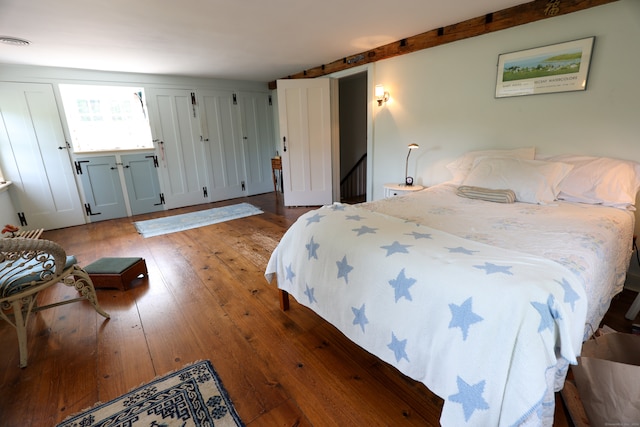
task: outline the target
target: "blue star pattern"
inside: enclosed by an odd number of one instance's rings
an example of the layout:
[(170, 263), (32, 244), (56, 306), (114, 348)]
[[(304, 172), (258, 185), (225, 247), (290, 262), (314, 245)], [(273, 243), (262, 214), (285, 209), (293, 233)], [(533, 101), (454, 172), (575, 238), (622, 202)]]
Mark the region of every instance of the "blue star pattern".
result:
[(375, 234), (377, 228), (371, 228), (365, 225), (364, 225), (359, 228), (355, 229), (353, 229), (351, 230), (357, 232), (357, 236), (360, 236), (364, 234)]
[(531, 302), (532, 306), (538, 311), (541, 317), (540, 324), (537, 332), (541, 332), (547, 329), (553, 332), (554, 325), (555, 323), (554, 319), (560, 319), (561, 317), (559, 312), (555, 308), (555, 300), (552, 294), (548, 295), (547, 304), (536, 302)]
[(459, 327), (462, 332), (464, 342), (467, 339), (469, 326), (473, 324), (484, 320), (483, 318), (472, 311), (472, 297), (470, 297), (459, 306), (455, 304), (449, 304), (452, 316), (452, 318), (449, 324), (449, 328)]
[(294, 277), (295, 277), (295, 274), (292, 269), (292, 265), (290, 263), (289, 266), (286, 267), (286, 280), (288, 280), (292, 282)]
[(312, 236), (310, 242), (311, 243), (306, 244), (306, 248), (308, 251), (308, 259), (309, 259), (313, 258), (318, 259), (317, 253), (317, 249), (318, 249), (320, 245), (319, 244), (314, 242), (314, 238)]
[(389, 284), (395, 289), (395, 302), (397, 303), (401, 297), (405, 297), (407, 300), (412, 301), (411, 294), (409, 293), (409, 289), (417, 280), (412, 278), (407, 278), (405, 275), (405, 269), (403, 268), (399, 273), (396, 279), (389, 280)]
[(351, 307), (352, 311), (354, 315), (353, 325), (360, 325), (361, 328), (363, 333), (365, 332), (365, 325), (369, 323), (368, 319), (366, 318), (365, 311), (365, 304), (363, 304), (359, 309), (354, 307)]
[(468, 255), (472, 255), (477, 252), (479, 252), (480, 251), (475, 251), (463, 248), (464, 247), (458, 247), (454, 248), (445, 248), (448, 249), (450, 253), (459, 253)]
[(330, 208), (333, 209), (335, 211), (344, 211), (345, 209), (345, 205), (341, 204), (335, 204)]
[(513, 275), (513, 273), (509, 271), (512, 267), (513, 266), (501, 266), (497, 265), (487, 262), (486, 261), (484, 265), (474, 265), (474, 267), (480, 269), (484, 269), (486, 272), (486, 274), (503, 273), (509, 275)]
[[(413, 376), (419, 376), (439, 390), (446, 401), (443, 413), (443, 425), (485, 425), (489, 419), (498, 419), (509, 425), (519, 425), (520, 420), (535, 421), (537, 411), (542, 410), (546, 421), (553, 385), (548, 383), (566, 371), (561, 364), (549, 363), (548, 355), (574, 360), (578, 347), (572, 345), (582, 334), (575, 321), (582, 323), (587, 299), (578, 282), (561, 266), (536, 256), (502, 249), (410, 222), (389, 218), (346, 204), (343, 211), (327, 208), (309, 214), (292, 229), (298, 234), (287, 234), (286, 244), (273, 253), (268, 272), (276, 270), (283, 289), (317, 312), (326, 314), (328, 320), (366, 350)], [(514, 382), (527, 377), (517, 396), (507, 392), (495, 354), (507, 354), (514, 351), (527, 356), (512, 359), (517, 373)], [(512, 314), (512, 323), (526, 326), (500, 330), (502, 309), (492, 308), (504, 295), (505, 289), (517, 296), (517, 306), (504, 308)], [(473, 362), (451, 366), (435, 348), (442, 349), (456, 358), (472, 354)], [(544, 343), (535, 351), (528, 351), (527, 343), (532, 341)], [(550, 366), (548, 375), (538, 375), (535, 367)], [(500, 333), (485, 335), (486, 330), (499, 330)], [(426, 375), (423, 366), (431, 366)]]
[(410, 233), (405, 233), (406, 235), (413, 236), (416, 240), (421, 239), (432, 239), (432, 235), (428, 233), (422, 233), (414, 231)]
[(489, 409), (489, 406), (482, 396), (485, 385), (485, 379), (474, 385), (470, 385), (458, 376), (457, 379), (458, 393), (449, 396), (449, 400), (462, 404), (465, 420), (465, 421), (469, 421), (470, 418), (476, 410), (485, 410)]
[(354, 268), (347, 263), (346, 254), (341, 261), (337, 261), (336, 263), (338, 268), (338, 273), (337, 277), (338, 279), (342, 277), (344, 277), (346, 283), (348, 283), (348, 275), (353, 269)]
[(392, 331), (392, 338), (391, 342), (387, 347), (394, 352), (395, 358), (396, 358), (396, 362), (400, 362), (401, 359), (406, 359), (408, 363), (409, 360), (405, 350), (407, 339), (402, 340), (398, 340), (394, 333)]
[(407, 249), (407, 248), (413, 246), (411, 245), (403, 245), (396, 241), (394, 241), (391, 245), (383, 246), (381, 246), (382, 249), (386, 249), (387, 251), (386, 257), (387, 255), (387, 257), (395, 253), (409, 253)]
[(304, 293), (308, 298), (309, 300), (309, 304), (311, 304), (315, 302), (317, 303), (317, 301), (315, 298), (314, 293), (314, 289), (316, 288), (309, 288), (307, 283), (305, 292)]
[(563, 277), (562, 282), (556, 281), (558, 283), (563, 287), (565, 293), (564, 298), (564, 302), (570, 304), (573, 312), (575, 309), (575, 302), (580, 299), (579, 295), (573, 290), (571, 286)]
[(307, 226), (311, 224), (312, 223), (319, 223), (321, 218), (325, 216), (318, 213), (316, 213), (316, 214), (306, 219), (307, 221)]

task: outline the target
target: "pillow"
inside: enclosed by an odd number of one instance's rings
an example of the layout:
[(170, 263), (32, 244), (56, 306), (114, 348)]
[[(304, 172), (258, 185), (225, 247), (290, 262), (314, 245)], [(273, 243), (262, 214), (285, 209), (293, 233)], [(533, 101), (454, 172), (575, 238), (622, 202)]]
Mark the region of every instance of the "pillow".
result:
[(604, 157), (577, 156), (571, 155), (560, 155), (548, 159), (554, 161), (560, 161), (573, 165), (573, 169), (560, 184), (558, 198), (567, 201), (591, 204), (600, 204), (624, 209), (635, 210), (636, 195), (640, 187), (640, 164), (633, 161), (622, 160)]
[(480, 158), (476, 160), (472, 169), (463, 184), (469, 186), (474, 186), (492, 189), (510, 189), (514, 191), (517, 201), (528, 203), (547, 204), (555, 201), (558, 193), (558, 186), (561, 181), (574, 166), (560, 162), (549, 162), (537, 160), (528, 160), (509, 158)]
[(461, 184), (464, 180), (473, 166), (475, 160), (480, 157), (484, 157), (517, 158), (533, 160), (535, 155), (535, 147), (529, 147), (527, 148), (523, 148), (504, 150), (497, 149), (493, 150), (475, 151), (469, 152), (447, 165), (447, 169), (454, 175), (452, 181), (456, 184)]
[(496, 190), (479, 187), (467, 186), (459, 186), (456, 193), (459, 196), (468, 198), (501, 203), (515, 203), (515, 193), (511, 190)]

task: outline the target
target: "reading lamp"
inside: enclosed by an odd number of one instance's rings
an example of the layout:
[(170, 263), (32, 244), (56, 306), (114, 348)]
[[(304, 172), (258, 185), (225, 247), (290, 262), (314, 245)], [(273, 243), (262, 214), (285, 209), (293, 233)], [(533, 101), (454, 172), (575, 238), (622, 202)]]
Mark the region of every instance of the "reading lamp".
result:
[(412, 151), (412, 150), (417, 149), (419, 148), (419, 144), (412, 143), (408, 145), (408, 149), (409, 149), (406, 160), (405, 171), (405, 185), (410, 186), (414, 185), (413, 184), (413, 177), (408, 176), (408, 163), (410, 155)]

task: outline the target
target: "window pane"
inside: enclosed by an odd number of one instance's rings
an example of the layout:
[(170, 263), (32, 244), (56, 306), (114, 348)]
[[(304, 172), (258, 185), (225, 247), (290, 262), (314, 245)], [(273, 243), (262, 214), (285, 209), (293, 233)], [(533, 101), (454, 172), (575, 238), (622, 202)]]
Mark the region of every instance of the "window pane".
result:
[(115, 86), (59, 85), (73, 147), (75, 152), (112, 151), (153, 148), (152, 140), (147, 111), (145, 105), (143, 88)]

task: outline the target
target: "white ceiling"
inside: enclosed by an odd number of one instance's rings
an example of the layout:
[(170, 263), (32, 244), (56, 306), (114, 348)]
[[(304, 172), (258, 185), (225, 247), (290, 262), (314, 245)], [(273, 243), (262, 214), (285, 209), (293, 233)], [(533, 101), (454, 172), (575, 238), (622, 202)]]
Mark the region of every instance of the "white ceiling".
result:
[(0, 35), (28, 39), (32, 45), (22, 47), (0, 44), (0, 63), (36, 65), (85, 69), (249, 80), (267, 82), (398, 40), (530, 1), (524, 0), (219, 0), (0, 0)]

